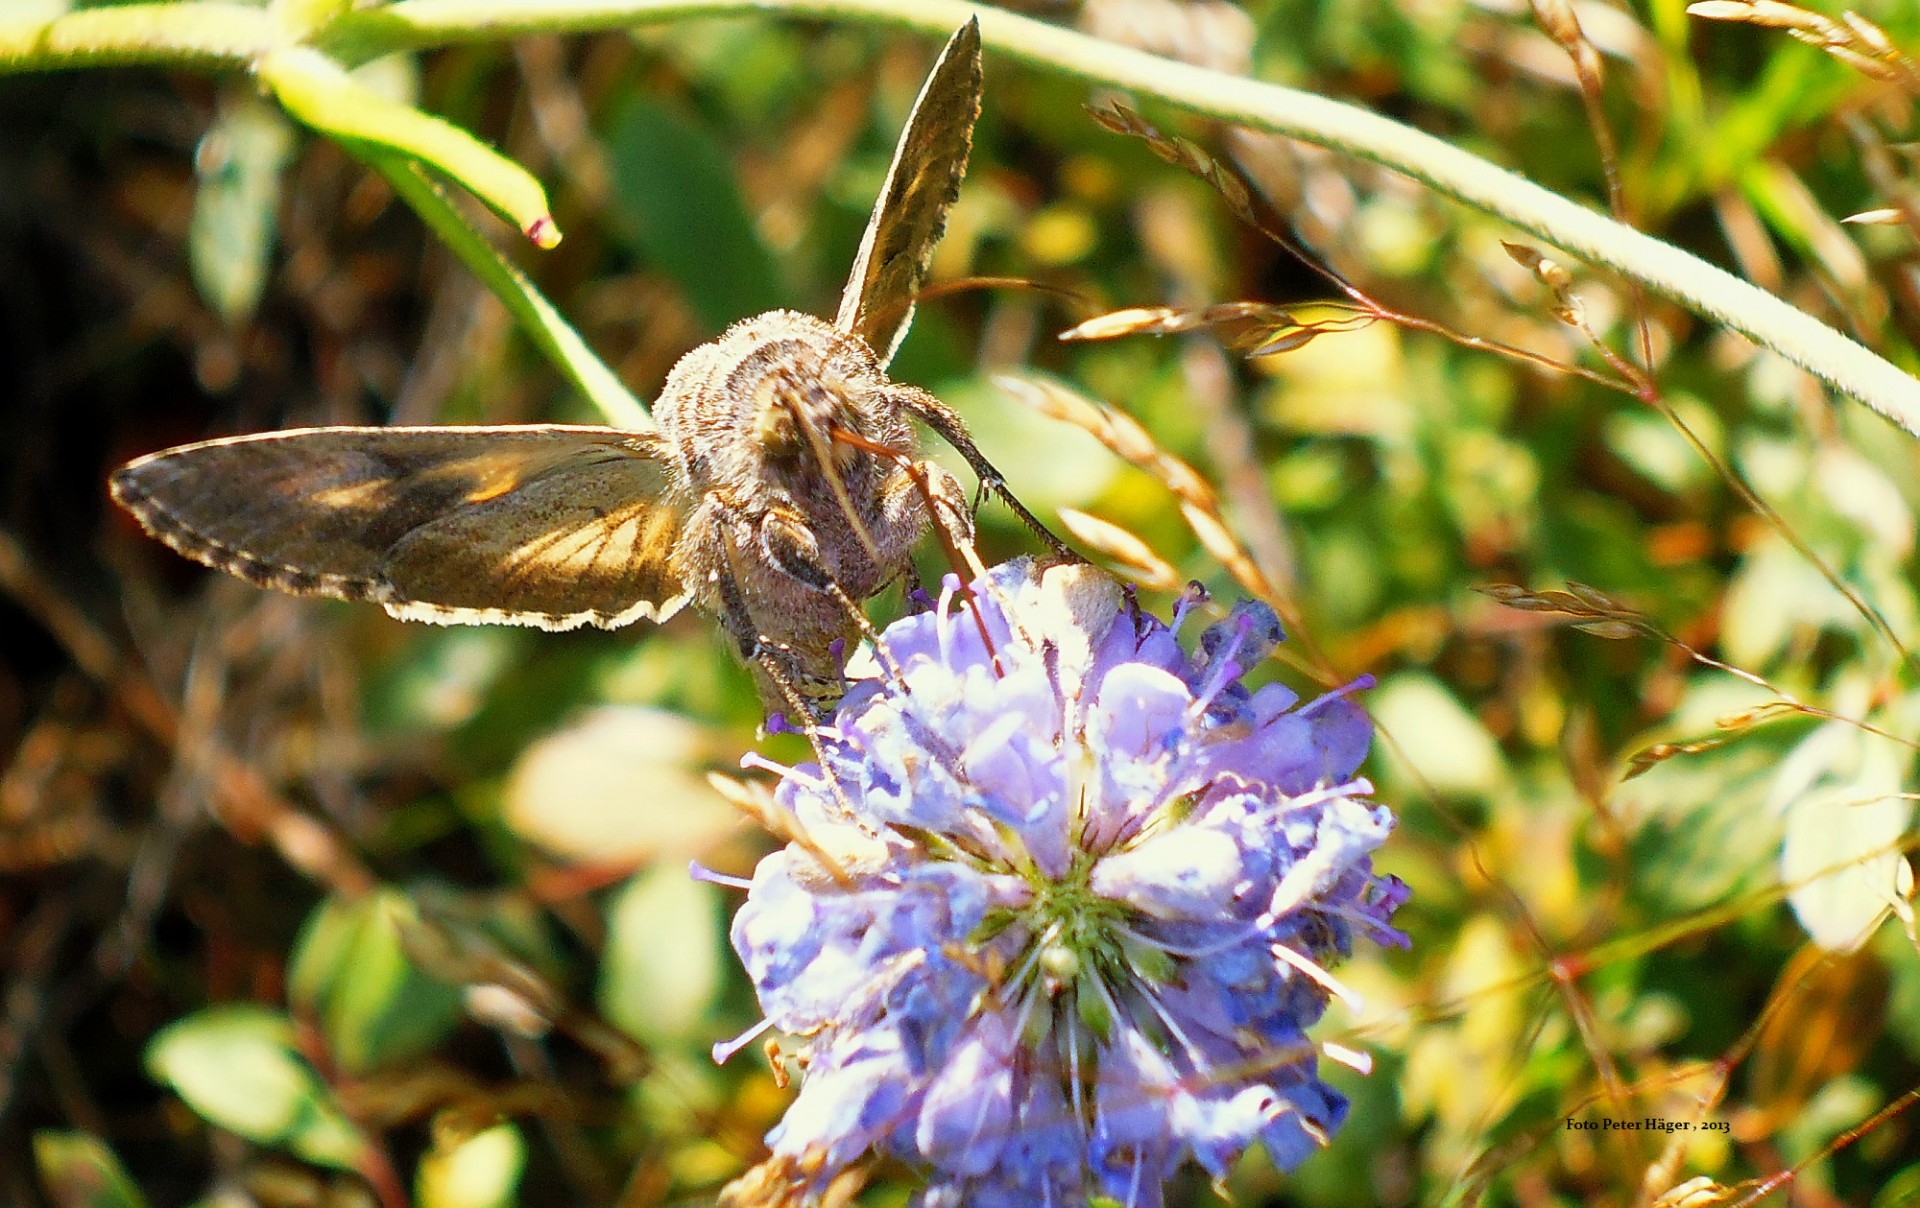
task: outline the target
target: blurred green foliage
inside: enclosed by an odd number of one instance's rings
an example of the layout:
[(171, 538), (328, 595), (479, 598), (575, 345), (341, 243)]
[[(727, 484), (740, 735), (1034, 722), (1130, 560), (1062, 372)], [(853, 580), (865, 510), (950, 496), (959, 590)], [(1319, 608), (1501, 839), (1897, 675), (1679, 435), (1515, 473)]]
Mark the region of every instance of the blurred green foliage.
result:
[[(688, 615), (654, 632), (558, 635), (403, 627), (367, 609), (293, 602), (189, 575), (102, 508), (101, 480), (116, 461), (176, 440), (302, 423), (589, 419), (563, 378), (373, 173), (244, 96), (184, 75), (127, 72), (0, 80), (0, 329), (13, 390), (5, 461), (9, 652), (0, 693), (0, 929), (13, 1006), (0, 1022), (0, 1203), (118, 1208), (152, 1205), (643, 1205), (711, 1202), (790, 1099), (751, 1052), (716, 1069), (707, 1050), (758, 1018), (724, 944), (725, 901), (682, 876), (688, 858), (743, 876), (770, 845), (704, 782), (755, 745), (758, 703), (714, 626)], [(1250, 1159), (1227, 1189), (1236, 1204), (1645, 1203), (1694, 1176), (1729, 1186), (1789, 1170), (1803, 1203), (1911, 1204), (1920, 1176), (1912, 1113), (1873, 1116), (1920, 1086), (1920, 963), (1909, 915), (1849, 955), (1809, 945), (1877, 914), (1909, 827), (1920, 688), (1914, 572), (1920, 460), (1910, 437), (1740, 341), (1576, 266), (1571, 290), (1606, 345), (1634, 360), (1645, 315), (1658, 391), (1647, 398), (1382, 322), (1249, 363), (1204, 334), (1061, 345), (1055, 332), (1117, 307), (1327, 300), (1334, 290), (1192, 178), (1085, 117), (1083, 89), (989, 57), (986, 111), (936, 277), (1017, 276), (1054, 290), (972, 289), (925, 303), (895, 371), (957, 405), (1022, 499), (1117, 522), (1224, 599), (1237, 590), (1158, 480), (1079, 430), (1019, 409), (993, 375), (1038, 373), (1121, 408), (1218, 487), (1229, 523), (1301, 618), (1283, 678), (1372, 673), (1380, 739), (1369, 770), (1404, 820), (1383, 864), (1413, 885), (1409, 953), (1365, 953), (1339, 974), (1368, 1005), (1334, 1012), (1320, 1037), (1372, 1052), (1373, 1074), (1344, 1078), (1355, 1115), (1327, 1152), (1284, 1180)], [(420, 101), (534, 169), (568, 238), (552, 253), (508, 253), (644, 399), (679, 354), (736, 318), (782, 304), (830, 312), (930, 47), (861, 28), (731, 19), (441, 51), (416, 59)], [(1638, 226), (1736, 270), (1909, 366), (1920, 334), (1914, 222), (1842, 227), (1849, 213), (1913, 206), (1913, 97), (1773, 30), (1688, 18), (1679, 0), (1575, 6), (1601, 59), (1625, 205)], [(1598, 207), (1607, 187), (1569, 59), (1517, 2), (1249, 0), (1252, 72), (1387, 111)], [(1147, 109), (1147, 117), (1235, 166), (1312, 257), (1397, 311), (1604, 373), (1608, 365), (1499, 241), (1510, 232), (1373, 166)], [(1474, 591), (1493, 582), (1557, 589), (1594, 584), (1642, 627), (1596, 634)], [(1031, 538), (991, 503), (980, 516), (988, 560), (1033, 550)], [(1728, 1132), (1587, 1132), (1567, 1120), (1728, 1121)], [(1858, 9), (1920, 53), (1920, 7), (1891, 0)], [(883, 1168), (861, 1203), (898, 1204), (912, 1173)], [(775, 759), (807, 757), (791, 736), (761, 745)], [(1175, 1202), (1216, 1202), (1197, 1178)]]

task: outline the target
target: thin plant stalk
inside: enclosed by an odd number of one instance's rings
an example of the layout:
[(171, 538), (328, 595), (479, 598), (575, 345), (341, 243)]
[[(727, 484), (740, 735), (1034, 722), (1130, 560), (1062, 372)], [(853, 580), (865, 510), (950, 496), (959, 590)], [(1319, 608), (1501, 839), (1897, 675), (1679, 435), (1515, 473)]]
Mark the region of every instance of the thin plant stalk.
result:
[[(403, 0), (385, 7), (347, 12), (313, 33), (310, 44), (349, 65), (398, 51), (535, 34), (616, 29), (701, 16), (768, 14), (864, 22), (945, 34), (971, 17), (979, 20), (984, 44), (1012, 58), (1098, 86), (1120, 88), (1216, 119), (1301, 139), (1392, 168), (1566, 252), (1605, 267), (1744, 335), (1920, 436), (1920, 379), (1784, 301), (1696, 257), (1611, 219), (1432, 136), (1357, 107), (1282, 86), (1243, 79), (1133, 50), (1013, 13), (954, 0)], [(265, 13), (239, 5), (187, 2), (79, 10), (50, 20), (0, 21), (0, 73), (118, 63), (247, 67), (291, 37)]]

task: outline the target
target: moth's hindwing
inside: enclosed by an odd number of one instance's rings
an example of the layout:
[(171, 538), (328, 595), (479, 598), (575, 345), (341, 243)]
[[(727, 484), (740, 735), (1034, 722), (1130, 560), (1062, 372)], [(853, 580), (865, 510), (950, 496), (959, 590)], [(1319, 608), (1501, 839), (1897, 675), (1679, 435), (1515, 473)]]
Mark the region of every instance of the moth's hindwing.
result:
[(376, 601), (397, 617), (446, 624), (504, 623), (564, 630), (590, 624), (611, 629), (639, 619), (665, 620), (688, 601), (675, 558), (682, 516), (663, 444), (651, 434), (575, 426), (315, 428), (217, 440), (170, 449), (129, 463), (111, 476), (112, 493), (148, 530), (184, 555), (259, 585), (291, 593)]
[(966, 171), (973, 129), (982, 105), (983, 73), (978, 25), (976, 19), (961, 27), (950, 39), (923, 86), (899, 140), (890, 169), (865, 232), (834, 322), (839, 329), (862, 337), (886, 366), (904, 337), (913, 313), (912, 299), (925, 285), (933, 254)]

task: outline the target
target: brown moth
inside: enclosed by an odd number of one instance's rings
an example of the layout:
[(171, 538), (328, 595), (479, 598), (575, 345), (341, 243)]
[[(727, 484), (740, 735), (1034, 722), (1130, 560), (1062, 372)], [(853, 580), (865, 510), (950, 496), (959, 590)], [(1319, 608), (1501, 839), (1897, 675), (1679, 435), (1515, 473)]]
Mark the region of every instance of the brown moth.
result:
[(971, 21), (948, 41), (912, 109), (833, 321), (778, 309), (741, 322), (675, 364), (653, 409), (658, 433), (590, 426), (328, 427), (227, 438), (173, 448), (131, 462), (111, 475), (111, 494), (153, 534), (182, 554), (261, 586), (297, 594), (374, 601), (398, 618), (444, 624), (508, 623), (556, 630), (665, 620), (690, 602), (718, 617), (758, 668), (762, 694), (773, 708), (816, 707), (839, 692), (839, 657), (865, 627), (857, 605), (907, 572), (909, 553), (934, 518), (961, 539), (972, 527), (964, 491), (946, 471), (914, 460), (916, 419), (953, 445), (992, 489), (1041, 532), (972, 443), (960, 418), (930, 394), (886, 377), (965, 170), (983, 89), (978, 26)]

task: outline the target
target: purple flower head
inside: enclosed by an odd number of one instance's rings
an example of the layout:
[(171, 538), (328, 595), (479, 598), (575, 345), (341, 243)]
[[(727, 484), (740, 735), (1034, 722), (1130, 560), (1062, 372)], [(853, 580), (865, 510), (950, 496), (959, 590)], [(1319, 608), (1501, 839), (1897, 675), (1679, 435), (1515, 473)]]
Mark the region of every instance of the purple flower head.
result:
[(881, 673), (857, 683), (816, 737), (823, 762), (786, 771), (774, 797), (799, 839), (762, 861), (731, 932), (771, 1028), (785, 1034), (805, 1073), (797, 1098), (767, 1140), (773, 1155), (731, 1189), (735, 1201), (794, 1206), (817, 1201), (836, 1178), (874, 1154), (900, 1158), (929, 1172), (921, 1205), (1082, 1205), (1098, 1195), (1135, 1208), (1161, 1204), (1166, 1180), (1189, 1161), (1217, 1179), (1256, 1141), (1285, 1169), (1299, 1164), (1342, 1123), (1347, 1103), (1318, 1077), (1318, 1053), (1304, 1035), (1340, 987), (1325, 971), (1358, 937), (1404, 945), (1389, 921), (1406, 888), (1370, 865), (1394, 820), (1356, 775), (1371, 729), (1344, 689), (1305, 704), (1276, 684), (1249, 693), (1240, 678), (1282, 639), (1278, 620), (1264, 604), (1242, 604), (1202, 634), (1192, 654), (1105, 575), (1084, 566), (1040, 570), (1023, 559), (997, 568), (966, 594), (951, 579), (934, 609), (888, 627), (877, 652)]

